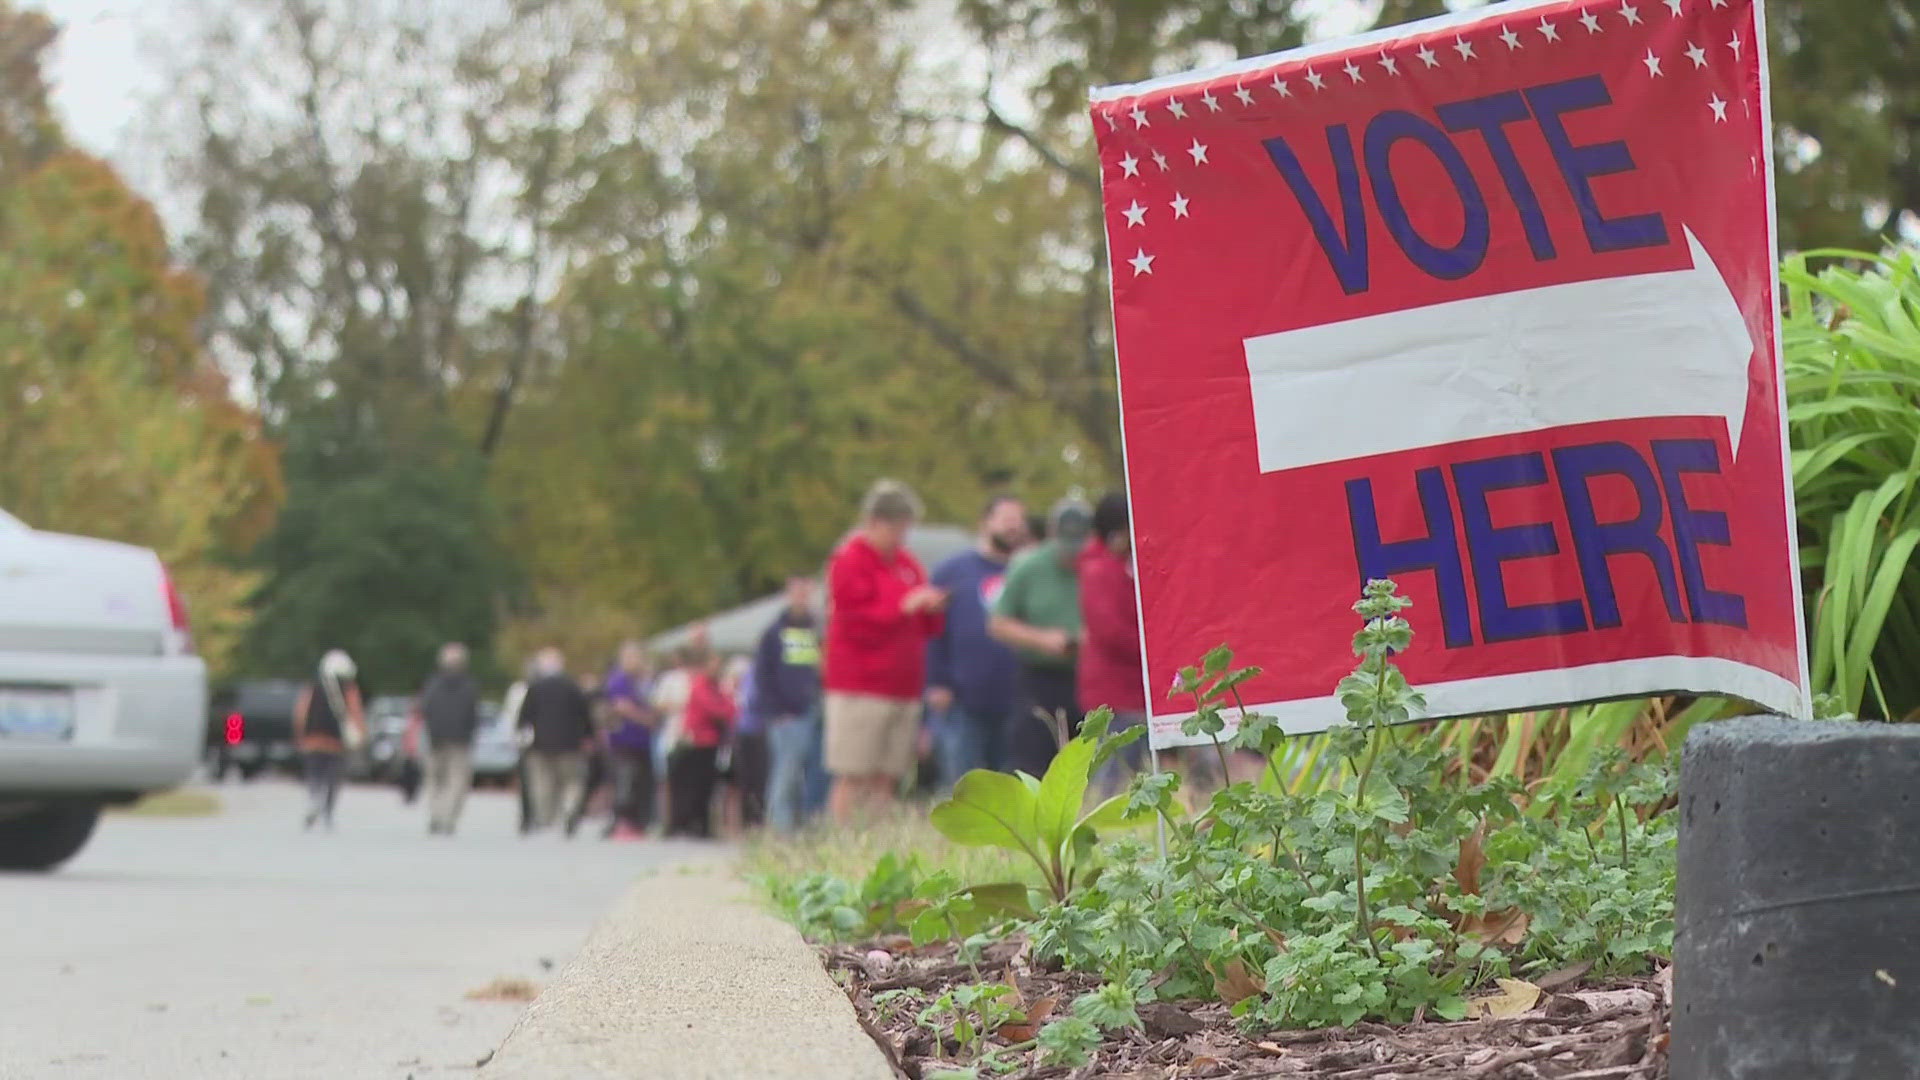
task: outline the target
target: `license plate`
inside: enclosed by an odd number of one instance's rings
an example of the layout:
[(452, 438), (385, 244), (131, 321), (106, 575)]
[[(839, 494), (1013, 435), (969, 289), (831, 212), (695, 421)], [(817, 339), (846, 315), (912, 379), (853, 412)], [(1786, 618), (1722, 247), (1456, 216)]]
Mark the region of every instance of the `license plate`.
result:
[(71, 691), (59, 689), (0, 687), (0, 738), (39, 741), (63, 741), (72, 738), (75, 713), (74, 699)]

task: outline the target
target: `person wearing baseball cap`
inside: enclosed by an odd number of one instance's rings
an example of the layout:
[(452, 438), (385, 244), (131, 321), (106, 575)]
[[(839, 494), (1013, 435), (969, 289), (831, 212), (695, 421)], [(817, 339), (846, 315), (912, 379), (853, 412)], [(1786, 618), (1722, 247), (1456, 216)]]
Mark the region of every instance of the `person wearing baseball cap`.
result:
[(1092, 510), (1084, 500), (1071, 496), (1056, 503), (1048, 517), (1047, 540), (1014, 559), (988, 623), (991, 636), (1012, 648), (1020, 660), (1021, 701), (1009, 718), (1005, 739), (1007, 766), (1041, 777), (1060, 746), (1077, 731), (1081, 719), (1076, 684), (1076, 661), (1082, 630), (1077, 561), (1092, 532)]

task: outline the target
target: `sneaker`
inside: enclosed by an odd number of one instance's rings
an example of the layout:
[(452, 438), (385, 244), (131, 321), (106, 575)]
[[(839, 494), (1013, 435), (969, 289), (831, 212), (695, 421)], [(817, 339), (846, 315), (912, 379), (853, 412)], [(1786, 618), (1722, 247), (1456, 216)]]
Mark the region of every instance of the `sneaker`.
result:
[(615, 827), (608, 838), (614, 841), (625, 842), (640, 841), (646, 839), (646, 833), (625, 822)]

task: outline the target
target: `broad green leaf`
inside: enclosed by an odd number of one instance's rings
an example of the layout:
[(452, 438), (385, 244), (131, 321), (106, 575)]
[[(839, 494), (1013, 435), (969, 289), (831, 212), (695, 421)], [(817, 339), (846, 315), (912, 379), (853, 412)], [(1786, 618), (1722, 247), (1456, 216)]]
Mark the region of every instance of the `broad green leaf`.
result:
[(1089, 772), (1095, 751), (1094, 742), (1083, 738), (1069, 740), (1055, 756), (1041, 782), (1035, 805), (1036, 833), (1048, 851), (1059, 851), (1070, 836), (1079, 818), (1089, 781)]
[(935, 806), (930, 814), (931, 823), (945, 836), (958, 843), (977, 846), (993, 846), (1024, 853), (1039, 860), (1036, 796), (1021, 777), (985, 770), (974, 770), (962, 776), (949, 799)]

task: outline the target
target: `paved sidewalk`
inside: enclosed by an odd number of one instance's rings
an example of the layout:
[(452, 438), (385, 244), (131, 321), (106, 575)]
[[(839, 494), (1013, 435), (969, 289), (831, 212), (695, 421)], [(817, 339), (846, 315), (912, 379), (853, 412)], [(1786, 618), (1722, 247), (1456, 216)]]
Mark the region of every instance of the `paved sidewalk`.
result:
[(749, 886), (735, 878), (728, 862), (716, 860), (656, 872), (640, 880), (594, 931), (581, 951), (528, 1010), (480, 1075), (485, 1080), (599, 1080), (606, 1077), (657, 1080), (893, 1080), (894, 1072), (855, 1018), (850, 1004), (794, 929), (756, 905)]

